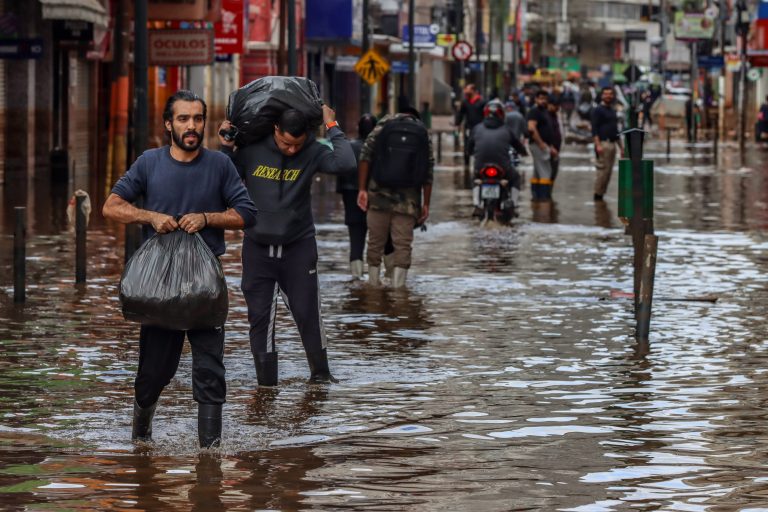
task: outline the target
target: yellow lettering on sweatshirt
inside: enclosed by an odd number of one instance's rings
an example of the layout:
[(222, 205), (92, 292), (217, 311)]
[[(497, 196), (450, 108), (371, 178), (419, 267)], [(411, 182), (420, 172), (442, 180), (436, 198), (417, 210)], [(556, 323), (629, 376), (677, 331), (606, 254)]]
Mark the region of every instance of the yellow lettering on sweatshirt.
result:
[(252, 172), (252, 176), (276, 181), (280, 181), (282, 175), (282, 180), (292, 182), (297, 180), (302, 173), (302, 169), (289, 169), (281, 170), (281, 169), (264, 165), (260, 165)]

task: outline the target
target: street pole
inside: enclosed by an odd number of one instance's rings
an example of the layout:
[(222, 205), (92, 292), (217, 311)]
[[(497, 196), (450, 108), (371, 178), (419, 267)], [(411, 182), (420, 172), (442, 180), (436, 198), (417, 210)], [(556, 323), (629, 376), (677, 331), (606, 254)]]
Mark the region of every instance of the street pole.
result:
[(719, 0), (720, 34), (720, 54), (723, 60), (720, 76), (718, 83), (718, 127), (719, 137), (724, 141), (726, 140), (725, 127), (725, 88), (726, 78), (725, 53), (727, 21), (727, 4), (726, 0)]
[(489, 22), (488, 27), (489, 29), (487, 41), (487, 57), (484, 72), (484, 80), (486, 88), (486, 98), (491, 99), (495, 81), (494, 80), (492, 61), (493, 22), (493, 12), (490, 4), (488, 5), (489, 13)]
[(416, 87), (415, 86), (415, 76), (416, 72), (415, 59), (415, 0), (409, 0), (408, 7), (408, 35), (409, 39), (408, 62), (409, 69), (408, 78), (408, 95), (410, 104), (416, 108), (417, 108), (418, 102), (415, 96)]
[(287, 0), (288, 46), (288, 76), (296, 76), (298, 72), (297, 69), (297, 59), (296, 36), (296, 0)]
[(481, 92), (485, 90), (485, 84), (482, 83), (484, 76), (483, 69), (481, 64), (482, 30), (482, 19), (481, 0), (475, 0), (475, 60), (481, 68), (478, 74), (478, 88)]
[(697, 143), (697, 128), (695, 112), (695, 107), (697, 103), (698, 97), (698, 41), (691, 42), (691, 98), (690, 121), (691, 130), (693, 135), (693, 139), (692, 142)]
[(666, 92), (665, 88), (666, 84), (665, 74), (666, 52), (666, 44), (668, 27), (667, 8), (667, 0), (660, 0), (660, 15), (661, 25), (660, 29), (661, 43), (659, 47), (659, 56), (661, 80), (662, 81), (661, 88), (662, 88), (661, 92), (662, 96)]
[(743, 21), (743, 16), (747, 8), (744, 0), (739, 0), (736, 7), (738, 12), (737, 23), (737, 33), (741, 38), (740, 64), (739, 95), (739, 145), (742, 167), (745, 162), (746, 117), (746, 87), (747, 59), (746, 51), (748, 28), (748, 22)]
[[(362, 46), (361, 50), (363, 55), (367, 53), (370, 47), (369, 32), (369, 15), (368, 17), (369, 0), (362, 0)], [(365, 80), (360, 79), (360, 116), (370, 111), (370, 87)]]
[[(141, 156), (147, 147), (148, 131), (148, 59), (147, 0), (135, 0), (134, 23), (134, 132), (133, 147), (135, 157)], [(133, 255), (140, 245), (140, 235), (138, 226), (130, 224), (125, 227), (125, 262)], [(139, 200), (137, 206), (141, 207), (143, 201)]]

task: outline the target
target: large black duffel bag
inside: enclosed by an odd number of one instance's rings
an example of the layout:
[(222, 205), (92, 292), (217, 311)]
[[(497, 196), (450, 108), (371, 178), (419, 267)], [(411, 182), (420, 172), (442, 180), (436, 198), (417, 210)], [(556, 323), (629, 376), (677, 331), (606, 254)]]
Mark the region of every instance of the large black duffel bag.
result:
[(227, 118), (234, 128), (234, 139), (237, 146), (242, 147), (254, 142), (273, 132), (275, 122), (286, 109), (294, 109), (303, 113), (307, 118), (311, 129), (319, 127), (323, 120), (322, 103), (318, 90), (314, 82), (303, 77), (267, 76), (253, 81), (230, 94), (227, 109)]

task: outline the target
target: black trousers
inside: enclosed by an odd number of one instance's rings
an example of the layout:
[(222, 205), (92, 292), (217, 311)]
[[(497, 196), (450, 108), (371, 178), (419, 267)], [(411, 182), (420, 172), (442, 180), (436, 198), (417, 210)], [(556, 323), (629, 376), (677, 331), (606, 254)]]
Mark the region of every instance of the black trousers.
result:
[(193, 397), (198, 403), (209, 404), (221, 404), (225, 402), (226, 393), (225, 370), (223, 363), (224, 347), (224, 327), (198, 330), (180, 331), (142, 325), (140, 333), (139, 366), (135, 381), (135, 397), (139, 407), (146, 408), (155, 403), (163, 390), (170, 382), (177, 370), (186, 333), (191, 346), (193, 363), (192, 372)]
[(241, 287), (247, 304), (250, 328), (249, 333), (251, 349), (253, 353), (275, 352), (275, 326), (278, 295), (282, 295), (283, 301), (292, 314), (297, 326), (305, 352), (315, 352), (326, 348), (326, 336), (321, 316), (317, 267), (318, 258), (316, 240), (314, 236), (296, 241), (286, 245), (259, 245), (247, 236), (243, 240), (242, 258), (243, 270)]
[(342, 196), (345, 213), (345, 224), (347, 225), (350, 239), (350, 250), (349, 261), (363, 260), (363, 256), (367, 229), (366, 213), (361, 210), (357, 205), (358, 190), (343, 190)]

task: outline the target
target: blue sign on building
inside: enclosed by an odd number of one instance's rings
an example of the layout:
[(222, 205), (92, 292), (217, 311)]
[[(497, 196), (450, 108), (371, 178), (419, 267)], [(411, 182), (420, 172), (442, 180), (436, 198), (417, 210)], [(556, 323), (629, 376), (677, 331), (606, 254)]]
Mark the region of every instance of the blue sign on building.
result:
[(392, 73), (407, 74), (409, 70), (408, 61), (392, 61), (390, 64), (390, 72)]
[(724, 58), (721, 56), (708, 56), (698, 56), (697, 63), (700, 68), (710, 69), (721, 68), (724, 66)]
[(758, 8), (757, 19), (768, 19), (768, 1), (764, 0), (759, 3)]
[(308, 40), (333, 41), (357, 41), (361, 39), (361, 13), (355, 13), (355, 2), (351, 0), (306, 0), (306, 14), (305, 33)]
[[(439, 30), (436, 30), (436, 26), (423, 24), (421, 25), (414, 25), (414, 47), (420, 47), (431, 48), (435, 46), (436, 42), (436, 37)], [(406, 45), (409, 43), (409, 26), (405, 24), (402, 28), (402, 36), (403, 44)]]

